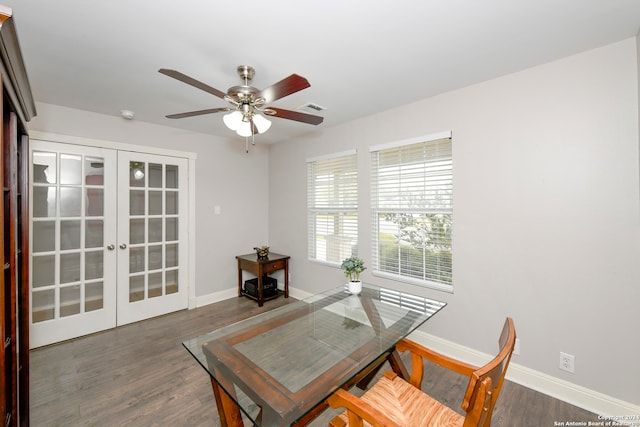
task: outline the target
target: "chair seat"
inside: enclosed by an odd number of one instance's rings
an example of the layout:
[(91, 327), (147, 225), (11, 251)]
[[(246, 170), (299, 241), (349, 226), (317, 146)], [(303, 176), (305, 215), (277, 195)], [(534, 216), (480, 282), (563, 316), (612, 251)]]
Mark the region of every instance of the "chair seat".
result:
[[(464, 417), (439, 402), (394, 374), (387, 373), (369, 390), (360, 398), (383, 412), (390, 418), (400, 425), (410, 427), (420, 426), (425, 427), (431, 426), (454, 427), (461, 427), (464, 422)], [(348, 426), (348, 419), (346, 411), (338, 416)], [(365, 420), (363, 425), (372, 426)]]

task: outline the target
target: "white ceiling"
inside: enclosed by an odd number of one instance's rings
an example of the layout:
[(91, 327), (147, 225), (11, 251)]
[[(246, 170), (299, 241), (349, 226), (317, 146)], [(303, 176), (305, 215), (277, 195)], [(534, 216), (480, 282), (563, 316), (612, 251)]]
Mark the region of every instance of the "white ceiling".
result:
[(235, 68), (243, 63), (257, 70), (252, 85), (262, 89), (295, 72), (307, 78), (312, 87), (274, 102), (272, 106), (294, 110), (310, 101), (325, 107), (323, 124), (318, 127), (273, 117), (273, 127), (260, 138), (265, 142), (276, 142), (364, 116), (631, 37), (640, 31), (640, 0), (249, 0), (239, 1), (225, 0), (2, 0), (12, 9), (35, 101), (118, 116), (122, 109), (134, 110), (136, 120), (240, 139), (223, 125), (221, 113), (176, 120), (165, 119), (165, 114), (228, 106), (223, 100), (158, 73), (158, 68), (173, 68), (223, 91), (241, 83)]

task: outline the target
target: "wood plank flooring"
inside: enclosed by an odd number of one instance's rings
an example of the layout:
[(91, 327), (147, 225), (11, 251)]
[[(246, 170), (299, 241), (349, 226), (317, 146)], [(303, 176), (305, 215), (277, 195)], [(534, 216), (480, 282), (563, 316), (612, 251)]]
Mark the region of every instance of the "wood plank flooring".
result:
[[(268, 302), (262, 307), (247, 298), (235, 298), (190, 311), (182, 311), (54, 345), (32, 350), (30, 370), (31, 426), (61, 426), (220, 426), (209, 378), (205, 372), (181, 345), (181, 341), (293, 301), (282, 297)], [(493, 426), (554, 426), (554, 421), (597, 421), (596, 415), (510, 382), (506, 382), (493, 417)], [(424, 388), (433, 396), (455, 408), (459, 407), (466, 383), (463, 378), (435, 366), (428, 366)], [(311, 426), (326, 426), (333, 413), (327, 411), (314, 421)]]

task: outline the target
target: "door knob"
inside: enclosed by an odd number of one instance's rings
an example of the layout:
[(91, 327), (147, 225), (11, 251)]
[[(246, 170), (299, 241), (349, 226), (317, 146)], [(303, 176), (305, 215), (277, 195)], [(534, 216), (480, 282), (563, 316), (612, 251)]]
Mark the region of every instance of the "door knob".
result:
[(111, 244), (107, 246), (107, 249), (111, 251), (113, 251), (115, 249), (115, 245), (113, 244)]
[(128, 246), (124, 243), (120, 244), (120, 249), (126, 249), (127, 247)]

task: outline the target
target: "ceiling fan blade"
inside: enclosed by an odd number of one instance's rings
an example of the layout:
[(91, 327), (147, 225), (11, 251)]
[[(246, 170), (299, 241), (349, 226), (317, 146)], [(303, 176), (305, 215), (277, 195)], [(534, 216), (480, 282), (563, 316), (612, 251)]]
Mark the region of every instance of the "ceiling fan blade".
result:
[(306, 123), (310, 124), (317, 125), (323, 122), (323, 117), (299, 112), (295, 111), (277, 108), (270, 107), (264, 111), (266, 115), (272, 116)]
[(195, 87), (211, 94), (217, 97), (224, 99), (227, 94), (206, 84), (197, 80), (178, 71), (170, 69), (162, 68), (158, 70), (160, 73), (176, 79), (180, 81)]
[(261, 91), (260, 96), (265, 99), (265, 103), (269, 103), (304, 89), (310, 87), (310, 83), (303, 77), (293, 73), (292, 75)]
[(220, 108), (214, 108), (188, 112), (167, 115), (166, 118), (172, 119), (176, 119), (196, 116), (214, 113), (226, 111), (231, 111), (231, 108), (224, 107)]

